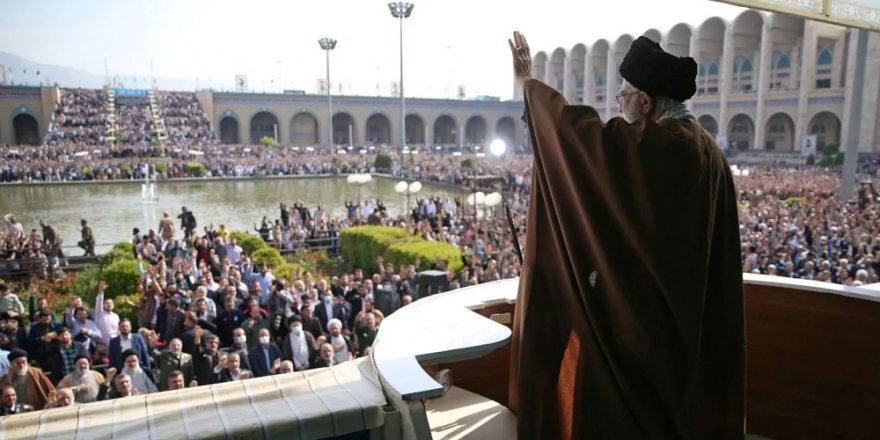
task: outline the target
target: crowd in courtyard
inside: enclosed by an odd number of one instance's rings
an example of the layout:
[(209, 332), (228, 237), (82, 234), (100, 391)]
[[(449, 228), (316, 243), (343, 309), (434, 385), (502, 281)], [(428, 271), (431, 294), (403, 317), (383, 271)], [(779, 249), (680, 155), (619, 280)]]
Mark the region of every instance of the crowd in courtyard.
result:
[[(225, 228), (196, 228), (184, 209), (178, 216), (166, 215), (155, 229), (135, 235), (134, 243), (141, 273), (137, 290), (142, 296), (134, 323), (115, 316), (113, 300), (103, 298), (101, 289), (94, 305), (75, 300), (70, 310), (49, 311), (42, 301), (31, 316), (7, 284), (0, 291), (0, 385), (0, 413), (16, 412), (9, 402), (41, 408), (317, 368), (367, 355), (382, 320), (417, 297), (419, 278), (415, 265), (390, 266), (379, 256), (373, 266), (335, 274), (304, 273), (289, 279), (277, 277), (267, 267), (254, 264)], [(855, 286), (880, 281), (880, 201), (870, 169), (863, 167), (854, 201), (840, 201), (839, 169), (773, 166), (750, 166), (748, 175), (735, 176), (739, 200), (744, 272), (765, 274)], [(434, 260), (431, 268), (448, 272), (441, 291), (518, 276), (521, 268), (507, 220), (501, 211), (477, 218), (465, 199), (429, 197), (417, 200), (408, 216), (389, 214), (381, 200), (347, 201), (347, 216), (331, 218), (323, 207), (279, 201), (278, 216), (258, 221), (254, 232), (282, 250), (316, 238), (332, 243), (343, 228), (363, 223), (402, 226), (428, 240), (452, 243), (460, 248), (464, 268), (457, 273), (447, 269), (450, 261)], [(500, 160), (478, 159), (474, 171), (462, 168), (460, 156), (425, 154), (416, 162), (396, 167), (396, 175), (459, 184), (470, 175), (497, 175), (503, 185), (520, 240), (524, 237), (530, 182), (530, 161), (517, 155)], [(9, 214), (2, 232), (5, 259), (32, 251), (50, 269), (64, 258), (56, 253), (61, 241), (50, 224), (22, 225)], [(290, 156), (327, 172), (339, 158), (313, 152)], [(279, 150), (253, 147), (253, 163), (263, 163)], [(354, 169), (369, 170), (373, 160), (369, 155), (355, 155)], [(141, 150), (127, 159), (144, 160), (150, 155)], [(218, 161), (227, 147), (217, 146)], [(248, 163), (232, 156), (230, 163)], [(52, 158), (71, 154), (55, 151)], [(223, 219), (199, 219), (219, 224)]]

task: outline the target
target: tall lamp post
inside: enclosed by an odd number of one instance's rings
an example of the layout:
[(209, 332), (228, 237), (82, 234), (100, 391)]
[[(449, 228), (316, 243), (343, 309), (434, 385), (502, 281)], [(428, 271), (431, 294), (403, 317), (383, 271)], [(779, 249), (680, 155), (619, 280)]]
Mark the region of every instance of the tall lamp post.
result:
[(400, 79), (399, 90), (401, 101), (401, 113), (400, 117), (401, 121), (400, 125), (401, 129), (400, 138), (400, 158), (403, 162), (403, 151), (405, 147), (405, 100), (403, 74), (403, 19), (408, 18), (411, 14), (414, 4), (407, 2), (390, 2), (388, 6), (393, 17), (399, 19), (400, 27)]
[(334, 140), (333, 141), (332, 102), (330, 80), (329, 52), (335, 48), (337, 41), (331, 38), (322, 38), (318, 40), (321, 49), (325, 50), (326, 58), (326, 81), (328, 104), (328, 145), (331, 155), (335, 155)]
[(410, 200), (411, 196), (417, 194), (421, 190), (422, 186), (421, 182), (415, 181), (409, 184), (405, 181), (399, 181), (395, 187), (395, 191), (401, 194), (405, 194), (406, 198), (406, 203), (404, 211), (404, 217), (409, 215)]

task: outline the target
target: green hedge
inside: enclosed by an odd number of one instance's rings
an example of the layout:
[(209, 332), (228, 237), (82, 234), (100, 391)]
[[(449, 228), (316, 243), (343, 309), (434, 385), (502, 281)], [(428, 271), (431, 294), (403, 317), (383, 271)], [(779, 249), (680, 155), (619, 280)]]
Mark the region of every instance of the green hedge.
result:
[(448, 262), (448, 268), (458, 273), (463, 266), (461, 259), (461, 253), (458, 247), (452, 244), (426, 241), (418, 242), (406, 242), (396, 243), (390, 246), (385, 256), (386, 262), (392, 263), (396, 267), (402, 264), (414, 264), (416, 259), (420, 259), (420, 265), (417, 270), (427, 270), (434, 262), (435, 258), (440, 257)]
[(199, 177), (205, 174), (206, 170), (205, 165), (199, 162), (189, 162), (185, 164), (183, 168), (186, 173)]
[(374, 168), (381, 170), (389, 170), (391, 167), (393, 162), (391, 157), (389, 155), (382, 153), (378, 153), (374, 161)]
[(105, 298), (115, 299), (116, 312), (120, 317), (129, 318), (133, 322), (137, 322), (135, 309), (119, 300), (124, 297), (137, 304), (138, 299), (136, 295), (139, 273), (137, 267), (138, 262), (133, 258), (133, 244), (126, 242), (119, 242), (110, 251), (101, 256), (101, 266), (89, 268), (77, 274), (74, 282), (70, 287), (70, 292), (83, 298), (84, 304), (91, 309), (96, 296), (99, 280), (104, 280), (108, 286), (105, 292)]
[(428, 269), (438, 256), (448, 261), (450, 268), (458, 272), (462, 266), (459, 249), (451, 244), (424, 241), (403, 228), (378, 226), (359, 226), (345, 229), (340, 232), (341, 253), (348, 265), (349, 270), (359, 267), (364, 269), (368, 274), (377, 270), (376, 256), (384, 256), (386, 263), (391, 263), (396, 267), (402, 264), (414, 264), (416, 259), (420, 260), (420, 270)]
[(249, 255), (256, 266), (266, 264), (269, 268), (274, 269), (286, 264), (286, 261), (280, 253), (275, 249), (267, 246), (257, 250), (252, 254)]
[(376, 266), (376, 256), (386, 254), (389, 246), (395, 242), (408, 240), (415, 241), (420, 240), (402, 228), (375, 226), (358, 226), (343, 229), (340, 233), (341, 254), (348, 266), (349, 270), (356, 268), (361, 268), (367, 271), (374, 270)]
[(231, 236), (235, 238), (238, 245), (241, 246), (243, 251), (249, 255), (253, 255), (253, 253), (260, 249), (268, 247), (268, 246), (262, 239), (262, 238), (256, 235), (252, 235), (238, 231), (232, 231)]
[(105, 268), (115, 261), (125, 259), (135, 260), (134, 249), (133, 243), (129, 242), (119, 242), (109, 251), (101, 256), (100, 263), (101, 268)]

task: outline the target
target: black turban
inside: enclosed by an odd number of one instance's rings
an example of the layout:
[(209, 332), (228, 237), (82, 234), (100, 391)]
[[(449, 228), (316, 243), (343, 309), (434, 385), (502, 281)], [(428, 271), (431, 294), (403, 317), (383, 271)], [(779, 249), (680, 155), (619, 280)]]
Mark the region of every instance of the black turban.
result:
[(652, 96), (663, 96), (682, 102), (692, 97), (696, 91), (697, 64), (692, 57), (678, 57), (662, 50), (659, 44), (646, 37), (642, 36), (634, 41), (619, 67), (619, 72), (625, 80), (640, 90)]
[(126, 349), (128, 350), (123, 351), (121, 355), (123, 355), (121, 357), (123, 361), (129, 357), (130, 356), (138, 356), (138, 354), (135, 350), (131, 349)]
[(11, 362), (18, 358), (22, 357), (26, 357), (28, 356), (27, 352), (21, 349), (17, 348), (13, 348), (9, 353), (7, 356), (8, 360)]

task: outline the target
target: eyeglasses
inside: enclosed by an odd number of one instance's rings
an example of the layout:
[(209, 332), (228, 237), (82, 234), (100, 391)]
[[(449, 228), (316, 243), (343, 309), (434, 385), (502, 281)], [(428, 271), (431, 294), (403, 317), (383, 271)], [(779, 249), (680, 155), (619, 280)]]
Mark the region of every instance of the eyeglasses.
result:
[(619, 105), (620, 105), (622, 100), (625, 96), (633, 94), (640, 93), (640, 91), (635, 91), (631, 92), (625, 93), (620, 93), (616, 95), (616, 99)]

